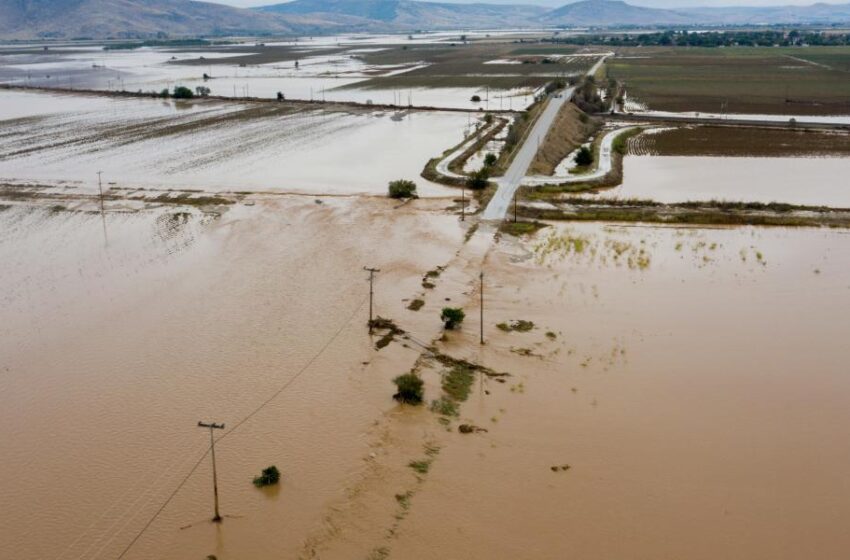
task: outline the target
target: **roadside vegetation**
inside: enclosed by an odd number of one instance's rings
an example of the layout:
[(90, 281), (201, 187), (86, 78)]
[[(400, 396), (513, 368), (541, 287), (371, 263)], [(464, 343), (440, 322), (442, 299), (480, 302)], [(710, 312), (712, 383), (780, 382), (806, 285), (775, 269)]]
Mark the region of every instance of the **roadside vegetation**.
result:
[(557, 115), (553, 124), (535, 155), (529, 167), (529, 175), (552, 175), (559, 164), (571, 153), (599, 129), (600, 120), (589, 116), (572, 103), (565, 103)]

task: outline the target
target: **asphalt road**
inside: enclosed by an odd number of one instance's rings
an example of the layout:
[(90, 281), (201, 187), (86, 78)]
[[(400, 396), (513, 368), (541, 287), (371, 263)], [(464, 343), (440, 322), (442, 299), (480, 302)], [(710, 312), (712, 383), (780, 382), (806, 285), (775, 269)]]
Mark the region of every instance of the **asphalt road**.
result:
[[(482, 220), (500, 220), (505, 218), (515, 193), (524, 178), (540, 144), (543, 142), (561, 107), (572, 99), (575, 88), (568, 88), (555, 96), (551, 97), (549, 103), (537, 120), (516, 155), (504, 176), (494, 180), (499, 187), (482, 214)], [(593, 75), (609, 55), (604, 55), (586, 74)]]

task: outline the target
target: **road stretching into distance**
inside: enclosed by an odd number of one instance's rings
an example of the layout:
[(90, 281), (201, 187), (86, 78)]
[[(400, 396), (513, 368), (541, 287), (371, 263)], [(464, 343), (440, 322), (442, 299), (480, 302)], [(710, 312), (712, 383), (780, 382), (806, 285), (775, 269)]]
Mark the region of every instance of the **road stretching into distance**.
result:
[[(505, 174), (495, 180), (498, 187), (496, 192), (482, 214), (482, 220), (503, 220), (507, 213), (516, 191), (525, 177), (529, 167), (539, 147), (545, 139), (548, 132), (562, 106), (571, 100), (575, 92), (575, 88), (571, 87), (550, 97), (549, 102), (533, 126)], [(605, 53), (587, 72), (588, 76), (594, 75), (611, 53)]]

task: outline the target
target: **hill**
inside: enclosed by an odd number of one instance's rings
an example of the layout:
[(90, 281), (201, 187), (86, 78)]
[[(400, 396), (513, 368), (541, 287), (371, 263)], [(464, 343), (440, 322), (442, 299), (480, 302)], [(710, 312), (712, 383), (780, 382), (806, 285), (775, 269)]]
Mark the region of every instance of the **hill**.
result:
[(656, 25), (687, 24), (697, 22), (698, 16), (677, 11), (651, 8), (632, 5), (618, 0), (582, 0), (545, 13), (538, 18), (541, 24), (571, 26), (633, 26)]
[(502, 28), (514, 26), (525, 27), (533, 25), (534, 17), (544, 14), (546, 9), (532, 5), (486, 4), (482, 3), (464, 4), (426, 2), (411, 0), (296, 0), (292, 2), (256, 8), (260, 11), (277, 14), (298, 15), (311, 15), (327, 18), (342, 15), (382, 22), (390, 29), (400, 30), (423, 29)]

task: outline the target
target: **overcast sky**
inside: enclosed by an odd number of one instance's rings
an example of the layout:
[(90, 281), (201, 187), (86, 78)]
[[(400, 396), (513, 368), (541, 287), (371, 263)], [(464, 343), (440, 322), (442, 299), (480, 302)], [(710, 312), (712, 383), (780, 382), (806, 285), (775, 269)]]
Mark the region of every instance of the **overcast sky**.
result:
[[(837, 4), (850, 2), (849, 0), (710, 0), (625, 0), (629, 3), (636, 5), (663, 8), (671, 8), (701, 6), (761, 6), (784, 5), (808, 5), (816, 2), (820, 2)], [(480, 3), (523, 4), (531, 4), (544, 6), (557, 7), (571, 2), (574, 0), (480, 0)], [(283, 3), (283, 0), (206, 0), (218, 3), (241, 7), (256, 6)], [(464, 3), (474, 3), (468, 0), (439, 0), (443, 2)]]

